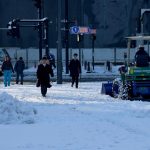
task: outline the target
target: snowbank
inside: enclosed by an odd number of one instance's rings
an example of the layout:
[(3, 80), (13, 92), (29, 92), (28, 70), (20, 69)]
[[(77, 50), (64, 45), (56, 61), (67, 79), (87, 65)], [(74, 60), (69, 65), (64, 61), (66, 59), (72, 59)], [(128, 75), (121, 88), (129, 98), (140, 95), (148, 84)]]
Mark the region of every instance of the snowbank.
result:
[(35, 122), (35, 120), (34, 119), (37, 112), (37, 111), (30, 106), (29, 105), (29, 104), (19, 101), (18, 100), (7, 93), (5, 92), (1, 93), (0, 94), (0, 124), (5, 124), (20, 123), (31, 124)]

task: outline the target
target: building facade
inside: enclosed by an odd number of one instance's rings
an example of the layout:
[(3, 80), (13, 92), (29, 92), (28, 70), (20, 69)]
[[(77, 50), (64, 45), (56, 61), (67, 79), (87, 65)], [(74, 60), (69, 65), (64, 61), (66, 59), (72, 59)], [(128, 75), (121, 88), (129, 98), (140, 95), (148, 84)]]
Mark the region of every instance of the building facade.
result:
[[(95, 45), (96, 48), (107, 47), (123, 47), (127, 44), (124, 37), (131, 35), (134, 35), (140, 31), (140, 10), (143, 8), (150, 8), (150, 0), (69, 0), (69, 10), (68, 8), (69, 15), (69, 21), (76, 21), (77, 26), (88, 26), (96, 29), (97, 31)], [(14, 18), (25, 19), (36, 19), (38, 15), (36, 7), (34, 5), (34, 0), (0, 0), (0, 28), (6, 27), (8, 22)], [(20, 27), (21, 39), (13, 39), (6, 34), (6, 30), (0, 30), (0, 47), (19, 47), (23, 48), (34, 47), (38, 47), (38, 31), (33, 28)], [(44, 0), (43, 7), (42, 6), (43, 14), (42, 12), (43, 17), (48, 17), (51, 22), (49, 25), (49, 48), (57, 48), (57, 1), (51, 0)], [(81, 42), (81, 46), (85, 48), (90, 48), (92, 43), (90, 35), (85, 35)], [(145, 14), (144, 19), (144, 33), (149, 34), (150, 32), (150, 22), (148, 18), (150, 18), (150, 14)], [(69, 35), (69, 47), (73, 48), (77, 48), (78, 44), (76, 40), (76, 35)], [(62, 21), (65, 17), (65, 0), (62, 0)], [(62, 29), (62, 44), (65, 48), (65, 39), (64, 32)], [(62, 23), (62, 28), (64, 28), (64, 23)], [(71, 27), (75, 24), (70, 24)]]

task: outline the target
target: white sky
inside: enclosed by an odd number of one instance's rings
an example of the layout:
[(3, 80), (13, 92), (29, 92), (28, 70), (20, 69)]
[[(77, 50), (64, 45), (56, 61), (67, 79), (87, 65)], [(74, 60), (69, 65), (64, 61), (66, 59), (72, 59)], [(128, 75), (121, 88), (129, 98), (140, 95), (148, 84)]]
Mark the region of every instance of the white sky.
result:
[(79, 89), (71, 88), (70, 83), (63, 83), (61, 86), (54, 83), (52, 88), (48, 90), (47, 97), (43, 98), (40, 93), (40, 88), (35, 87), (35, 85), (27, 84), (23, 85), (12, 85), (6, 88), (0, 83), (0, 150), (150, 150), (150, 104), (149, 102), (133, 101), (125, 101), (117, 99), (114, 99), (108, 96), (100, 94), (101, 86), (101, 82), (91, 82), (89, 83), (79, 83)]

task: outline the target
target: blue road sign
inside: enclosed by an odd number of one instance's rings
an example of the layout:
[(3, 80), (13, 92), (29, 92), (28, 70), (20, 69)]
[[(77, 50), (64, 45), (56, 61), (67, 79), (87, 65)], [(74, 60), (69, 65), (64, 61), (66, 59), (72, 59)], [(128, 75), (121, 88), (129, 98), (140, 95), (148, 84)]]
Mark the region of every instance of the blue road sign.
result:
[(70, 33), (73, 34), (78, 34), (79, 32), (79, 27), (77, 26), (72, 26), (74, 27), (70, 27)]
[(74, 26), (70, 27), (70, 34), (96, 34), (96, 29), (92, 29), (88, 27), (84, 26), (83, 27), (79, 26)]

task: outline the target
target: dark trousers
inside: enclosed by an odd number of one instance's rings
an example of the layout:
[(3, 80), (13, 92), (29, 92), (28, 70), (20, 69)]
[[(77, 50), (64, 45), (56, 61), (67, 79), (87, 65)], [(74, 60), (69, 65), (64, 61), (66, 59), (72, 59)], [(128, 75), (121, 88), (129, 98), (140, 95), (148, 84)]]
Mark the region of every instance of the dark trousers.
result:
[(23, 73), (18, 73), (17, 71), (16, 76), (16, 82), (18, 85), (19, 80), (19, 76), (21, 78), (20, 83), (23, 84)]
[(42, 96), (46, 96), (47, 90), (47, 86), (43, 85), (41, 85), (41, 92)]
[(73, 75), (72, 78), (72, 86), (73, 86), (75, 82), (76, 84), (76, 88), (78, 88), (78, 75), (76, 76), (77, 75)]

